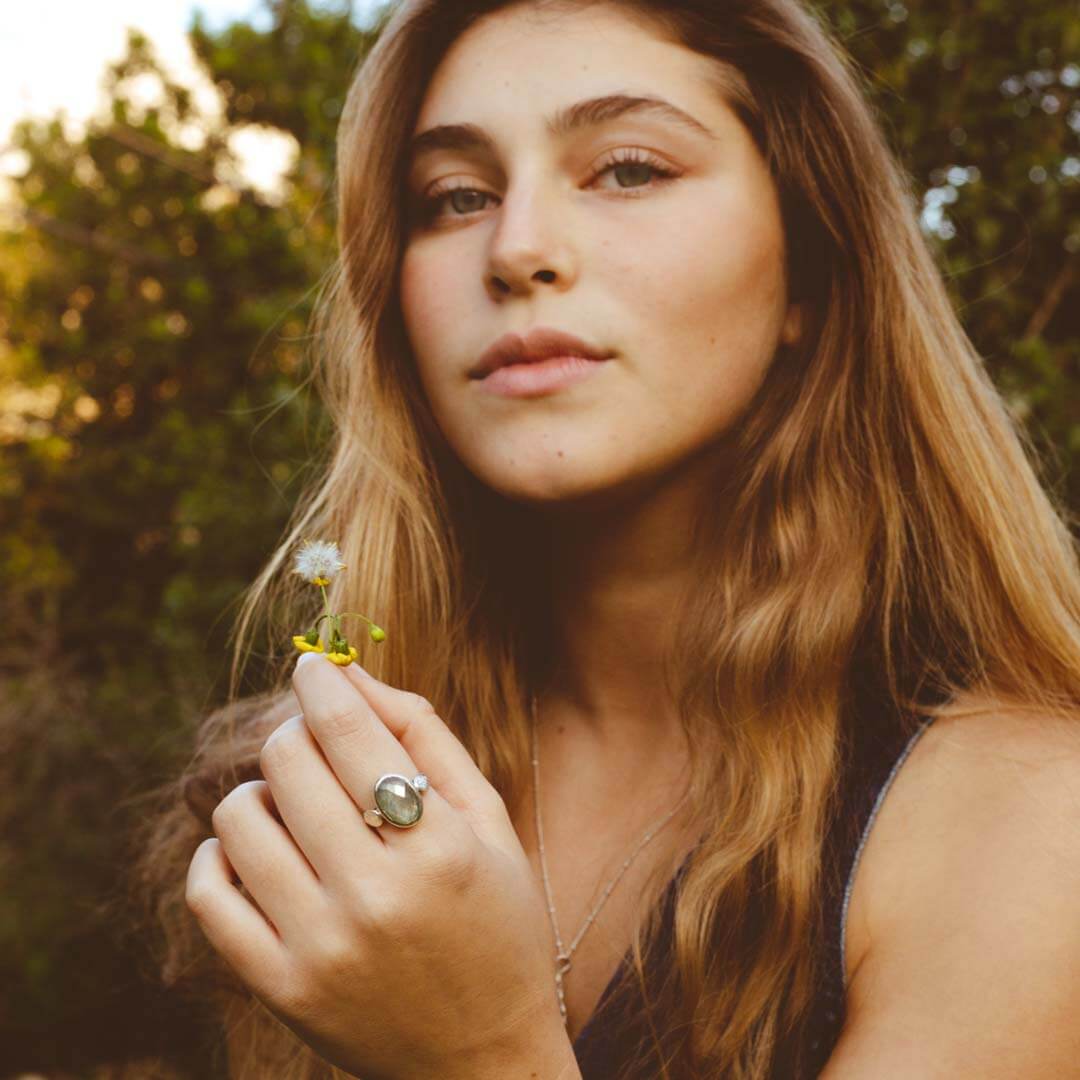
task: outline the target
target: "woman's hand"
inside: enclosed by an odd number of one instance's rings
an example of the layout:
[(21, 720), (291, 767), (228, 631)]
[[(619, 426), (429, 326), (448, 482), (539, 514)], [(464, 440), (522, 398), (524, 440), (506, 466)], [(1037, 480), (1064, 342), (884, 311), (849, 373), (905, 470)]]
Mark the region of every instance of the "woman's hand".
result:
[[(238, 785), (212, 813), (214, 832), (195, 852), (188, 871), (186, 900), (212, 945), (267, 1007), (326, 1060), (366, 1080), (575, 1075), (572, 1049), (559, 1013), (544, 900), (500, 796), (425, 698), (390, 687), (354, 667), (339, 668), (316, 653), (301, 655), (291, 681), (303, 712), (272, 731), (260, 754), (263, 780)], [(428, 776), (421, 820), (410, 828), (366, 825), (361, 810), (373, 808), (374, 781), (388, 772)]]

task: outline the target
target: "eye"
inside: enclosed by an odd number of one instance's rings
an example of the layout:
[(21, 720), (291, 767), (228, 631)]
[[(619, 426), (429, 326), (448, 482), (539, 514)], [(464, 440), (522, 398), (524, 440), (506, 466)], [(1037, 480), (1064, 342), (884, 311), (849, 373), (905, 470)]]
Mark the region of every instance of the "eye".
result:
[(658, 186), (669, 180), (676, 178), (678, 174), (660, 159), (645, 151), (634, 148), (620, 156), (614, 156), (594, 174), (593, 179), (608, 173), (621, 168), (626, 167), (622, 175), (639, 176), (651, 172), (661, 178), (653, 185), (633, 184), (627, 189), (620, 184), (620, 190), (640, 190), (649, 186)]
[[(635, 148), (627, 152), (617, 152), (589, 178), (593, 181), (609, 172), (626, 177), (642, 177), (652, 172), (659, 178), (652, 183), (631, 184), (626, 187), (620, 183), (618, 190), (628, 197), (638, 197), (637, 193), (663, 184), (679, 176), (660, 159), (647, 152)], [(484, 200), (496, 197), (483, 191), (464, 185), (450, 184), (435, 188), (425, 196), (419, 197), (417, 201), (418, 210), (426, 220), (442, 216), (464, 218), (483, 208)], [(448, 200), (457, 212), (446, 215), (438, 214), (443, 202)]]

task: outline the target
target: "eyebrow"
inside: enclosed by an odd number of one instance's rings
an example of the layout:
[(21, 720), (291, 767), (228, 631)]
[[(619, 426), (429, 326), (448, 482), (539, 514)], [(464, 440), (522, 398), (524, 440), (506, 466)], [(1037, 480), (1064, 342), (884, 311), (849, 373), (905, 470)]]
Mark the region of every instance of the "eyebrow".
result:
[[(547, 130), (552, 137), (561, 138), (573, 132), (601, 125), (617, 118), (632, 114), (659, 117), (715, 141), (719, 137), (688, 113), (663, 98), (653, 96), (616, 93), (583, 100), (563, 108), (547, 119)], [(410, 167), (425, 155), (441, 150), (495, 154), (495, 143), (491, 136), (476, 124), (462, 123), (435, 126), (415, 136), (409, 144), (407, 160)]]

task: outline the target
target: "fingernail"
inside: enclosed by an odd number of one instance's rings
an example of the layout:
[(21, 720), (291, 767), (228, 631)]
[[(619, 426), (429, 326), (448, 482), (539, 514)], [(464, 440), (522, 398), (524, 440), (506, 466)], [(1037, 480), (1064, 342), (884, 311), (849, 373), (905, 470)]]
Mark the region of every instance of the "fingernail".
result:
[(320, 655), (318, 652), (306, 651), (301, 653), (296, 663), (296, 667), (297, 669), (307, 662), (312, 662), (318, 659)]
[(374, 676), (373, 676), (357, 662), (354, 660), (352, 665), (363, 677), (377, 681)]

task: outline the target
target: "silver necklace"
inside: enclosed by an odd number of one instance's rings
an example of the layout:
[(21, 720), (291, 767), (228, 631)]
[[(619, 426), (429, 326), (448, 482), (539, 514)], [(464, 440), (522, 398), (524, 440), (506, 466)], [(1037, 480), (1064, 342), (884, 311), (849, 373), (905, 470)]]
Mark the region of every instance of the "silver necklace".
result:
[(537, 701), (535, 693), (532, 697), (532, 761), (534, 776), (534, 800), (535, 820), (542, 873), (548, 908), (557, 946), (555, 980), (560, 1009), (564, 1025), (568, 1023), (563, 984), (564, 975), (571, 969), (571, 958), (581, 939), (614, 888), (638, 853), (674, 815), (688, 796), (688, 791), (660, 822), (647, 831), (615, 876), (607, 885), (599, 901), (588, 916), (571, 943), (569, 949), (565, 949), (558, 927), (546, 862), (539, 802), (539, 758), (536, 713)]

